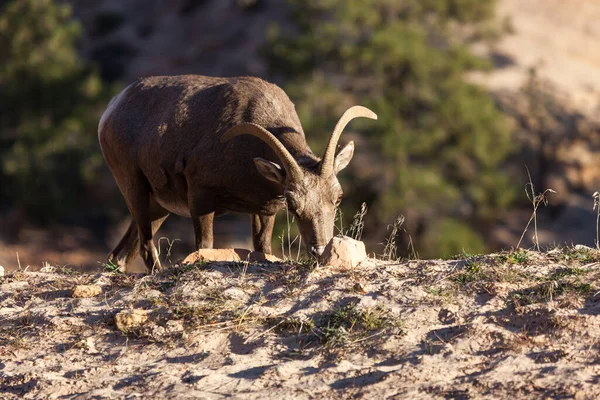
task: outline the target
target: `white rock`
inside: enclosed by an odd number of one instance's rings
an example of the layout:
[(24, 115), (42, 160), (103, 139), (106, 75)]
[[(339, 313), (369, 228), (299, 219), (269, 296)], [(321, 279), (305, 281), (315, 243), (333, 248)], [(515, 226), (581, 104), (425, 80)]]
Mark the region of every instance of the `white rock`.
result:
[(249, 297), (243, 290), (243, 289), (236, 287), (230, 287), (222, 292), (222, 295), (226, 298), (228, 298), (236, 300), (245, 300)]
[(578, 244), (579, 245), (575, 245), (574, 249), (576, 250), (583, 251), (595, 251), (595, 249), (584, 245)]
[(328, 243), (321, 257), (323, 264), (338, 267), (351, 267), (356, 265), (367, 258), (365, 247), (364, 243), (345, 236), (336, 236)]
[(3, 266), (0, 266), (0, 277), (6, 276), (5, 275), (5, 270)]

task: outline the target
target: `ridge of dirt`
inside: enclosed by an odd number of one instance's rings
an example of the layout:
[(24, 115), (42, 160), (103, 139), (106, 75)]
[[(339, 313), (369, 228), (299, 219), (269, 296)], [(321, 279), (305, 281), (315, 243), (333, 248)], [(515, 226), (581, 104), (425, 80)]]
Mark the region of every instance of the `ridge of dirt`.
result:
[[(600, 252), (580, 246), (540, 252), (522, 250), (488, 255), (465, 255), (455, 260), (414, 260), (395, 262), (370, 259), (351, 269), (293, 263), (254, 263), (234, 262), (176, 265), (150, 277), (111, 273), (81, 274), (65, 269), (46, 267), (40, 272), (15, 271), (0, 279), (0, 398), (223, 398), (385, 398), (400, 396), (407, 398), (529, 398), (552, 397), (586, 399), (600, 397)], [(117, 330), (115, 315), (133, 310), (147, 321)], [(76, 285), (100, 285), (103, 294), (90, 298), (73, 298), (71, 291)]]

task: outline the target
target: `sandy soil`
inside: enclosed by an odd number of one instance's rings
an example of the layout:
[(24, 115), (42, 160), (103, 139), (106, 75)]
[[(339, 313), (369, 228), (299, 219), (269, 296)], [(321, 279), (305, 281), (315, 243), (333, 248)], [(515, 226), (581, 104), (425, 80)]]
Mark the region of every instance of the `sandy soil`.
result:
[[(486, 398), (598, 398), (600, 394), (600, 253), (586, 248), (569, 248), (542, 253), (523, 251), (451, 260), (387, 262), (370, 259), (349, 270), (294, 263), (220, 263), (174, 266), (154, 276), (138, 276), (109, 273), (90, 275), (49, 267), (39, 272), (16, 271), (0, 279), (0, 398), (236, 398)], [(103, 293), (93, 298), (73, 298), (73, 287), (85, 284), (99, 285)], [(144, 322), (136, 325), (130, 315)]]

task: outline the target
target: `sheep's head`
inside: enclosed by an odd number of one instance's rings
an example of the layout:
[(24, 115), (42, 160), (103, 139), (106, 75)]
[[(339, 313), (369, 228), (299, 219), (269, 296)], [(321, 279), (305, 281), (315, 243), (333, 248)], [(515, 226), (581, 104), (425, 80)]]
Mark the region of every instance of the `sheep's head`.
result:
[(307, 248), (312, 255), (317, 256), (321, 255), (326, 245), (333, 235), (336, 210), (342, 200), (343, 192), (337, 177), (337, 173), (347, 166), (353, 156), (354, 148), (353, 142), (348, 143), (343, 149), (336, 154), (337, 143), (344, 128), (353, 118), (362, 117), (377, 119), (376, 115), (365, 107), (355, 106), (347, 110), (342, 116), (336, 125), (322, 160), (318, 165), (311, 167), (302, 167), (277, 138), (264, 128), (258, 125), (249, 123), (241, 124), (231, 129), (224, 134), (221, 141), (225, 141), (242, 134), (250, 134), (260, 138), (272, 148), (281, 161), (281, 165), (259, 158), (254, 159), (255, 165), (260, 174), (264, 177), (283, 186), (288, 209), (291, 213), (295, 215), (302, 238)]

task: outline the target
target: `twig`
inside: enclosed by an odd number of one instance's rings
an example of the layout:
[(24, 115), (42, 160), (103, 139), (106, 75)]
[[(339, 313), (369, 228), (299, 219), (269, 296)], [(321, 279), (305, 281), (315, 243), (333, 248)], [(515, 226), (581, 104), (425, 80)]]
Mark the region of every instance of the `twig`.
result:
[(596, 191), (593, 195), (594, 202), (593, 209), (597, 211), (596, 222), (596, 238), (595, 242), (596, 246), (596, 249), (600, 250), (600, 238), (599, 234), (600, 212), (600, 193)]
[(165, 262), (171, 262), (170, 258), (172, 248), (176, 241), (180, 241), (180, 239), (173, 239), (172, 241), (167, 237), (161, 237), (158, 241), (158, 254), (160, 257), (161, 253), (161, 248), (160, 244), (163, 239), (167, 241), (168, 249), (167, 247), (167, 252), (165, 256)]
[(350, 226), (346, 231), (340, 230), (341, 234), (352, 237), (356, 240), (361, 240), (362, 235), (364, 228), (364, 218), (367, 212), (367, 205), (363, 202), (359, 210), (355, 214), (352, 222)]
[[(18, 264), (18, 269), (21, 270), (22, 270), (22, 269), (19, 256), (18, 252), (16, 252), (16, 256)], [(25, 271), (29, 268), (29, 264), (25, 269), (24, 271)]]
[(250, 340), (251, 339), (256, 339), (260, 338), (270, 332), (275, 329), (285, 321), (283, 320), (266, 330), (262, 332), (257, 335), (250, 335), (244, 340), (244, 344), (247, 344)]
[(380, 335), (383, 334), (384, 330), (380, 330), (382, 331), (377, 332), (374, 334), (363, 338), (348, 342), (349, 346), (350, 345), (362, 342), (372, 338)]
[(290, 237), (291, 235), (290, 230), (291, 232), (291, 228), (289, 216), (289, 212), (288, 208), (286, 208), (286, 213), (287, 227), (287, 231), (288, 251), (288, 255), (290, 258), (290, 260), (292, 255), (291, 250), (291, 246), (292, 246)]
[[(547, 207), (548, 199), (545, 193), (557, 193), (552, 189), (547, 189), (543, 192), (535, 196), (535, 190), (530, 173), (528, 168), (526, 167), (527, 172), (529, 181), (525, 186), (525, 192), (527, 196), (533, 207), (533, 211), (531, 216), (518, 242), (516, 247), (519, 248), (524, 236), (528, 229), (532, 221), (534, 222), (534, 232), (533, 241), (537, 251), (540, 251), (539, 241), (538, 237), (537, 220), (537, 208), (542, 204)], [(531, 191), (531, 195), (528, 191), (529, 187)]]
[(387, 239), (384, 247), (383, 256), (387, 261), (396, 260), (398, 259), (397, 255), (396, 238), (399, 228), (400, 230), (405, 220), (404, 216), (401, 215), (396, 218), (392, 224), (388, 225), (388, 231), (391, 227), (391, 231)]
[[(419, 258), (419, 256), (415, 249), (411, 234), (408, 234), (409, 240), (408, 249), (411, 250), (412, 257), (414, 260), (418, 260)], [(406, 230), (405, 231), (406, 233)]]

